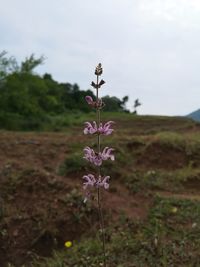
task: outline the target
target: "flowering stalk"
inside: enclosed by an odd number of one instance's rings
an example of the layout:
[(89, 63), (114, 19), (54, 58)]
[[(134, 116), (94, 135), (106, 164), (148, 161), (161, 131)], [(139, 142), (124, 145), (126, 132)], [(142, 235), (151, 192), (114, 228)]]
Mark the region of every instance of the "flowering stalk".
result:
[(84, 158), (88, 161), (96, 166), (97, 170), (96, 177), (92, 174), (84, 175), (83, 178), (84, 179), (83, 188), (86, 192), (85, 201), (90, 197), (91, 193), (91, 189), (97, 188), (97, 198), (100, 228), (102, 236), (103, 255), (104, 263), (104, 267), (106, 267), (106, 260), (105, 237), (105, 232), (104, 221), (101, 203), (101, 189), (109, 189), (109, 182), (110, 176), (101, 176), (101, 166), (104, 161), (109, 159), (114, 160), (114, 156), (112, 153), (114, 149), (113, 148), (105, 147), (101, 153), (101, 144), (100, 135), (110, 135), (113, 131), (112, 127), (113, 121), (108, 121), (107, 123), (103, 124), (100, 119), (100, 112), (104, 105), (103, 101), (99, 97), (99, 88), (106, 82), (103, 80), (99, 81), (99, 77), (100, 77), (103, 71), (101, 64), (99, 63), (95, 70), (96, 79), (96, 83), (92, 81), (91, 85), (96, 89), (96, 101), (93, 100), (91, 96), (86, 96), (86, 102), (92, 107), (96, 109), (96, 117), (97, 115), (96, 121), (93, 121), (93, 123), (85, 122), (84, 134), (97, 134), (97, 151), (95, 152), (92, 148), (88, 147), (88, 146), (84, 148)]

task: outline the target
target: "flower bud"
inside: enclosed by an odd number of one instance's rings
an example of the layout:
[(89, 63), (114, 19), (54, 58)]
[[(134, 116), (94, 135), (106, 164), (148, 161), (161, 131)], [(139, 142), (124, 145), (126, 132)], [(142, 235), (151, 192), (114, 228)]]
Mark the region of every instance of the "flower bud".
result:
[(95, 75), (100, 76), (103, 72), (102, 66), (101, 63), (99, 63), (96, 68), (95, 71)]
[(105, 85), (105, 81), (103, 80), (101, 80), (99, 84), (99, 89), (104, 83)]
[(92, 81), (91, 84), (91, 86), (95, 88), (96, 90), (98, 87), (98, 85)]
[(91, 96), (86, 96), (85, 98), (86, 102), (90, 105), (93, 104), (94, 101), (93, 100)]

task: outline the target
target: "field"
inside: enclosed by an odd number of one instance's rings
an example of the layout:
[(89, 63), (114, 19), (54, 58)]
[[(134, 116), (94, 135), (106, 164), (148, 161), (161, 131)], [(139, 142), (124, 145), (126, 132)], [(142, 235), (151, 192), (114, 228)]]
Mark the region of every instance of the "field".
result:
[[(102, 146), (111, 146), (115, 148), (116, 162), (106, 162), (103, 168), (105, 174), (111, 176), (110, 188), (108, 192), (103, 192), (103, 204), (106, 226), (106, 243), (108, 267), (200, 267), (200, 124), (188, 119), (176, 117), (140, 116), (122, 113), (104, 113), (102, 117), (103, 121), (115, 120), (115, 131), (113, 135), (102, 139)], [(102, 251), (100, 239), (97, 206), (95, 201), (83, 203), (82, 176), (91, 170), (91, 166), (82, 159), (82, 149), (87, 145), (94, 146), (96, 141), (93, 136), (84, 136), (82, 132), (84, 120), (94, 120), (94, 114), (72, 116), (71, 122), (52, 132), (22, 132), (0, 131), (0, 267), (83, 267), (102, 266)], [(73, 245), (69, 248), (64, 247), (65, 241), (72, 241)]]

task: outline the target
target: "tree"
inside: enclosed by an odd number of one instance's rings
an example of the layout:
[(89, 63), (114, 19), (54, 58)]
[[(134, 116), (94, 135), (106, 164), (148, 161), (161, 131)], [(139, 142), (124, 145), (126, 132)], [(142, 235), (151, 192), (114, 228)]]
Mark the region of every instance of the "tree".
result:
[(3, 82), (5, 82), (6, 77), (10, 74), (19, 71), (19, 67), (17, 62), (15, 58), (13, 56), (9, 57), (7, 57), (7, 53), (6, 51), (2, 51), (0, 54), (0, 86), (2, 86)]
[(21, 65), (20, 72), (25, 73), (33, 73), (33, 70), (38, 66), (44, 63), (45, 59), (44, 56), (40, 56), (39, 58), (35, 58), (35, 55), (33, 54), (30, 55), (32, 56), (26, 57), (25, 61), (21, 63)]
[(134, 103), (134, 112), (132, 113), (137, 114), (137, 107), (138, 107), (142, 105), (139, 101), (139, 99), (136, 99)]
[(122, 104), (121, 104), (124, 110), (127, 111), (126, 106), (127, 101), (128, 103), (129, 97), (128, 96), (124, 96), (122, 99)]
[(118, 98), (114, 96), (112, 97), (111, 97), (108, 95), (102, 98), (102, 99), (105, 104), (104, 110), (107, 111), (112, 111), (114, 112), (117, 111), (115, 112), (119, 111), (123, 111), (123, 101), (122, 101)]

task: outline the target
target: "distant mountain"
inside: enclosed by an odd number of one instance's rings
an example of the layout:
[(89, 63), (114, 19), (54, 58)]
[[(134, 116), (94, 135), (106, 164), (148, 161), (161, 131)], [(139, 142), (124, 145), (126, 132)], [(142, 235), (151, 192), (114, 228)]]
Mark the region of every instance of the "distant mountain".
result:
[(188, 117), (194, 119), (192, 120), (200, 121), (200, 109), (197, 110), (193, 112), (186, 116)]

